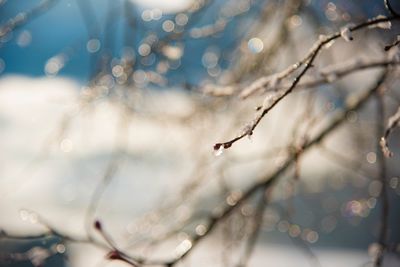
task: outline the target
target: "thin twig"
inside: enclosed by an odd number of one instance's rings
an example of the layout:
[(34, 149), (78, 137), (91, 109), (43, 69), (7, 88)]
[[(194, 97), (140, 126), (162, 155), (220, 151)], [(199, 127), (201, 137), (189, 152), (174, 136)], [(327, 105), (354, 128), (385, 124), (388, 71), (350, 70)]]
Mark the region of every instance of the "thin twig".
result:
[[(189, 249), (179, 257), (168, 263), (167, 266), (173, 266), (182, 260), (195, 248), (198, 243), (212, 231), (219, 222), (223, 220), (231, 214), (249, 198), (261, 189), (265, 190), (271, 187), (286, 170), (294, 164), (296, 157), (293, 153), (275, 172), (270, 175), (264, 176), (255, 184), (245, 191), (240, 199), (236, 203), (235, 205), (225, 207), (222, 212), (218, 215), (211, 217), (207, 226), (207, 229), (204, 235), (197, 235), (193, 237), (191, 249)], [(336, 113), (330, 123), (313, 139), (304, 145), (303, 149), (303, 153), (305, 153), (311, 148), (318, 144), (328, 136), (332, 132), (340, 126), (346, 119), (348, 112), (360, 109), (367, 101), (380, 87), (384, 82), (388, 72), (384, 72), (379, 78), (376, 84), (372, 87), (356, 97), (353, 95), (347, 99), (345, 108), (339, 112)]]
[[(247, 136), (251, 136), (263, 117), (271, 110), (282, 100), (293, 91), (305, 74), (313, 65), (313, 63), (319, 53), (324, 46), (334, 40), (341, 37), (341, 32), (337, 32), (333, 34), (319, 39), (309, 52), (302, 60), (275, 76), (278, 81), (286, 77), (298, 69), (302, 66), (305, 66), (293, 80), (290, 86), (282, 92), (280, 92), (268, 101), (266, 103), (259, 111), (254, 119), (248, 124), (240, 135), (228, 141), (220, 143), (216, 143), (214, 146), (214, 150), (226, 149), (231, 147), (236, 142)], [(348, 28), (351, 33), (367, 27), (381, 23), (400, 19), (398, 16), (391, 17), (385, 18), (381, 17), (372, 19), (352, 27)], [(258, 86), (264, 86), (270, 82), (270, 80), (268, 80)]]
[[(257, 181), (259, 181), (246, 190), (234, 205), (226, 205), (219, 214), (214, 215), (210, 217), (205, 232), (200, 235), (194, 235), (191, 240), (191, 247), (185, 252), (178, 257), (168, 261), (155, 261), (148, 259), (136, 258), (118, 250), (118, 254), (112, 253), (108, 255), (108, 259), (119, 259), (122, 255), (126, 262), (134, 266), (134, 264), (145, 265), (157, 264), (172, 267), (184, 259), (196, 248), (199, 243), (213, 231), (215, 227), (234, 212), (239, 207), (255, 194), (261, 190), (263, 192), (274, 185), (286, 170), (290, 168), (295, 163), (296, 157), (293, 153), (287, 159), (276, 171), (271, 174), (263, 176)], [(309, 150), (322, 141), (341, 125), (346, 121), (346, 116), (349, 112), (362, 108), (367, 101), (378, 89), (385, 81), (387, 73), (385, 72), (373, 87), (356, 96), (351, 96), (347, 99), (345, 107), (333, 115), (331, 120), (323, 130), (311, 140), (306, 143), (303, 148), (303, 153), (307, 153)], [(51, 233), (56, 235), (63, 239), (74, 241), (90, 243), (100, 246), (98, 242), (92, 239), (77, 239), (70, 237), (53, 229), (45, 234)]]
[(262, 192), (260, 196), (260, 198), (257, 204), (255, 214), (253, 218), (252, 219), (254, 225), (250, 235), (246, 241), (245, 249), (244, 254), (243, 254), (237, 267), (243, 267), (247, 266), (250, 259), (252, 255), (258, 239), (262, 224), (263, 224), (263, 217), (265, 210), (267, 206), (267, 192)]
[[(387, 177), (386, 158), (378, 143), (377, 148), (377, 160), (379, 171), (379, 177), (382, 186), (380, 199), (382, 208), (381, 213), (381, 220), (379, 238), (379, 242), (380, 246), (378, 254), (375, 261), (375, 266), (378, 267), (383, 266), (384, 254), (386, 250), (389, 226), (389, 202), (386, 177)], [(376, 96), (377, 100), (377, 137), (382, 136), (384, 129), (384, 118), (385, 114), (383, 96), (383, 90), (377, 92)]]

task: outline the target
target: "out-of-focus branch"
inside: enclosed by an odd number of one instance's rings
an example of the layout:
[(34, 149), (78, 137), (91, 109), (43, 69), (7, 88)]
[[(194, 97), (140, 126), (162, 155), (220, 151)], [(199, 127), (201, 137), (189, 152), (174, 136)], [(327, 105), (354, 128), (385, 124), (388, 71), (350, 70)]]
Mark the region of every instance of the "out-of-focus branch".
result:
[(77, 3), (83, 20), (84, 20), (87, 31), (89, 38), (99, 38), (100, 30), (98, 26), (98, 19), (97, 19), (90, 0), (81, 0), (77, 1)]
[[(179, 257), (167, 264), (167, 266), (173, 266), (177, 263), (185, 258), (196, 246), (196, 245), (214, 229), (218, 223), (222, 221), (235, 211), (240, 206), (256, 193), (260, 190), (264, 191), (274, 185), (281, 175), (294, 164), (296, 160), (296, 154), (291, 154), (283, 164), (272, 174), (261, 177), (258, 182), (245, 191), (240, 199), (238, 199), (234, 205), (229, 205), (224, 208), (221, 213), (210, 218), (207, 229), (203, 235), (197, 235), (192, 238), (191, 245), (189, 249)], [(375, 85), (358, 96), (351, 96), (347, 99), (345, 108), (335, 114), (329, 124), (314, 138), (305, 144), (303, 148), (303, 153), (305, 153), (314, 146), (322, 141), (331, 133), (341, 125), (346, 119), (348, 112), (360, 109), (375, 92), (379, 89), (386, 79), (387, 73), (386, 71), (385, 73), (381, 75)]]
[[(355, 73), (360, 71), (373, 69), (380, 68), (384, 68), (388, 66), (396, 66), (400, 65), (400, 61), (397, 59), (385, 59), (381, 60), (373, 60), (364, 62), (360, 60), (357, 60), (346, 63), (337, 64), (323, 68), (319, 73), (321, 77), (314, 78), (308, 76), (304, 77), (304, 81), (297, 85), (297, 90), (304, 89), (309, 89), (314, 88), (318, 86), (335, 82), (347, 76)], [(289, 87), (289, 84), (282, 84), (277, 86), (274, 88), (264, 88), (263, 92), (285, 90), (285, 88)], [(254, 92), (243, 92), (242, 97), (246, 98)]]
[(367, 177), (370, 175), (370, 170), (367, 172), (361, 169), (361, 162), (355, 160), (345, 156), (321, 144), (319, 147), (322, 155), (328, 159), (342, 167), (358, 176)]
[(102, 178), (96, 187), (94, 192), (90, 200), (89, 206), (88, 206), (85, 218), (85, 223), (87, 232), (90, 237), (90, 231), (92, 226), (93, 218), (94, 215), (97, 209), (98, 203), (101, 198), (101, 197), (114, 176), (117, 169), (118, 163), (118, 159), (120, 159), (116, 156), (113, 156), (113, 158), (109, 163), (105, 172)]
[[(302, 81), (297, 85), (296, 90), (310, 89), (318, 86), (335, 82), (349, 75), (356, 73), (360, 71), (386, 67), (389, 66), (396, 66), (400, 65), (400, 61), (395, 58), (391, 59), (371, 60), (368, 61), (356, 60), (345, 63), (335, 64), (322, 68), (319, 72), (318, 78), (310, 75), (304, 77)], [(273, 82), (273, 84), (263, 87), (247, 87), (238, 95), (242, 98), (245, 99), (257, 93), (262, 94), (268, 92), (275, 92), (285, 90), (290, 87), (290, 83), (285, 83), (281, 82), (280, 84)], [(203, 92), (209, 95), (220, 97), (230, 96), (235, 93), (234, 88), (228, 86), (224, 87), (212, 86), (203, 87)], [(271, 80), (275, 79), (272, 75), (265, 78)], [(261, 110), (261, 107), (257, 108)]]
[[(387, 177), (386, 159), (384, 153), (380, 148), (378, 143), (377, 148), (377, 161), (379, 169), (379, 175), (378, 179), (381, 181), (382, 188), (380, 197), (382, 209), (381, 212), (381, 220), (379, 238), (379, 243), (380, 247), (375, 261), (375, 266), (378, 267), (382, 266), (385, 252), (386, 251), (389, 226), (389, 200), (387, 186)], [(384, 102), (383, 98), (384, 90), (378, 90), (376, 94), (377, 106), (377, 140), (384, 130), (384, 125), (385, 109)]]
[(35, 18), (43, 14), (56, 5), (61, 0), (43, 0), (42, 2), (33, 8), (28, 11), (19, 13), (14, 17), (10, 19), (4, 24), (0, 26), (0, 39), (9, 33), (10, 33), (19, 27), (21, 27)]
[(263, 31), (266, 24), (271, 23), (276, 24), (276, 20), (274, 16), (277, 12), (283, 12), (279, 17), (279, 23), (277, 26), (277, 35), (274, 39), (274, 41), (265, 48), (255, 57), (250, 60), (248, 59), (249, 55), (247, 54), (242, 55), (239, 59), (234, 70), (233, 84), (240, 82), (246, 77), (256, 77), (260, 74), (265, 74), (264, 66), (271, 65), (270, 63), (274, 58), (279, 50), (286, 44), (289, 37), (290, 30), (288, 24), (288, 19), (302, 9), (304, 5), (303, 1), (295, 0), (291, 0), (284, 4), (283, 5), (282, 11), (277, 10), (280, 5), (271, 1), (267, 1), (261, 16), (253, 30), (249, 35), (250, 38), (257, 33)]
[(119, 129), (118, 133), (115, 137), (114, 153), (113, 153), (101, 180), (98, 183), (92, 195), (86, 212), (85, 221), (86, 230), (89, 237), (91, 232), (91, 228), (93, 224), (95, 214), (100, 200), (104, 192), (111, 182), (114, 177), (117, 170), (121, 162), (124, 155), (121, 151), (127, 144), (127, 135), (128, 131), (127, 127), (130, 117), (131, 113), (124, 113), (121, 115), (121, 119), (119, 123)]
[[(77, 3), (79, 7), (80, 13), (87, 29), (88, 39), (88, 43), (89, 42), (96, 40), (98, 41), (99, 37), (100, 39), (100, 34), (99, 23), (90, 0), (78, 0)], [(90, 56), (90, 65), (89, 80), (93, 78), (95, 76), (96, 68), (95, 63), (96, 65), (97, 58), (95, 53), (91, 53)]]
[(237, 267), (245, 267), (247, 266), (255, 247), (260, 233), (261, 227), (263, 223), (263, 217), (265, 209), (267, 205), (267, 192), (262, 192), (262, 193), (256, 207), (256, 209), (254, 217), (252, 220), (254, 225), (249, 237), (246, 241), (245, 249), (244, 254), (243, 254)]

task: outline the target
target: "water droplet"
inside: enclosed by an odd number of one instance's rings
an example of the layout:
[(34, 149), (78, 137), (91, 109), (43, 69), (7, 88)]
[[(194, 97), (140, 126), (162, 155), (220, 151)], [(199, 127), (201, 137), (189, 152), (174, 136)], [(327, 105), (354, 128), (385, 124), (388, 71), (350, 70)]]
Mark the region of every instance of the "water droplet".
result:
[(280, 232), (287, 232), (290, 226), (290, 224), (285, 220), (283, 220), (279, 222), (277, 226), (277, 227)]
[(49, 59), (46, 63), (45, 68), (44, 70), (47, 75), (55, 75), (63, 68), (65, 63), (65, 59), (62, 55), (58, 55)]
[(292, 237), (298, 237), (301, 233), (301, 229), (298, 225), (294, 224), (290, 226), (288, 230), (289, 230), (289, 235)]
[(162, 48), (162, 53), (168, 58), (172, 60), (178, 60), (182, 57), (183, 53), (183, 48), (178, 46), (175, 46), (167, 45)]
[(371, 164), (374, 164), (376, 161), (377, 157), (375, 152), (369, 152), (368, 154), (367, 152), (366, 158), (367, 162)]
[(259, 38), (253, 38), (248, 41), (248, 48), (250, 51), (251, 52), (255, 54), (259, 53), (264, 49), (264, 45), (263, 41)]
[(90, 53), (94, 53), (99, 51), (101, 44), (99, 40), (97, 39), (91, 39), (87, 42), (86, 47), (87, 51)]
[(203, 66), (207, 68), (211, 68), (217, 66), (219, 60), (219, 56), (216, 52), (212, 51), (208, 51), (204, 53), (202, 57), (202, 62)]
[(156, 8), (152, 10), (152, 19), (155, 20), (159, 20), (161, 19), (163, 14), (161, 9), (157, 8)]
[(151, 21), (152, 19), (152, 14), (151, 10), (150, 10), (146, 9), (148, 10), (144, 10), (141, 15), (141, 17), (143, 21)]
[(165, 32), (171, 32), (173, 31), (175, 27), (175, 23), (171, 20), (167, 20), (163, 22), (162, 27)]
[(298, 15), (293, 15), (289, 20), (289, 24), (292, 29), (298, 27), (302, 24), (302, 18)]
[(223, 154), (224, 150), (223, 146), (220, 146), (218, 149), (214, 150), (214, 155), (217, 156), (221, 156)]
[(311, 232), (308, 232), (306, 236), (306, 240), (310, 243), (314, 243), (318, 241), (319, 237), (318, 233), (314, 231), (309, 231)]
[(25, 47), (29, 45), (30, 44), (32, 40), (32, 36), (30, 32), (31, 31), (24, 30), (18, 35), (17, 40), (17, 45), (21, 47)]
[(142, 56), (146, 56), (150, 54), (151, 52), (151, 46), (149, 44), (145, 43), (144, 43), (140, 45), (138, 49), (138, 53)]
[(195, 230), (197, 235), (202, 236), (206, 233), (207, 229), (204, 225), (200, 224), (196, 227), (196, 229)]
[(181, 13), (177, 15), (176, 14), (175, 20), (176, 24), (180, 26), (183, 26), (187, 24), (189, 18), (186, 14), (182, 13)]
[(120, 65), (115, 65), (112, 69), (112, 73), (114, 77), (121, 77), (124, 73), (124, 68)]
[(56, 247), (56, 251), (61, 254), (65, 253), (66, 249), (65, 245), (61, 244), (57, 244)]

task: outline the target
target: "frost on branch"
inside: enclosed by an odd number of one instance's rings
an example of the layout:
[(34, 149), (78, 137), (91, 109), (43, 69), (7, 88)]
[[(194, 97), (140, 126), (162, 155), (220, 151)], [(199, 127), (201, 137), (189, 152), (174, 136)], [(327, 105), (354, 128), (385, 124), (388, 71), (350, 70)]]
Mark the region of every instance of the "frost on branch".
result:
[(400, 125), (400, 107), (399, 107), (396, 113), (389, 118), (388, 121), (387, 127), (386, 127), (384, 136), (382, 137), (380, 141), (380, 145), (382, 149), (382, 151), (386, 158), (387, 157), (391, 157), (393, 156), (393, 152), (389, 149), (388, 141), (387, 140), (389, 136), (394, 129)]
[(349, 42), (353, 40), (354, 39), (351, 32), (350, 28), (348, 26), (343, 28), (342, 28), (340, 33), (341, 33), (342, 38), (346, 41)]
[[(391, 29), (392, 23), (389, 21), (384, 21), (376, 24), (370, 25), (369, 28), (378, 28), (382, 29), (389, 30)], [(383, 15), (379, 15), (369, 21), (378, 20), (382, 20), (387, 19), (387, 17)]]
[(380, 141), (380, 145), (382, 149), (382, 151), (385, 157), (389, 157), (388, 158), (393, 156), (393, 152), (391, 152), (388, 146), (388, 143), (386, 138), (384, 137), (382, 137)]

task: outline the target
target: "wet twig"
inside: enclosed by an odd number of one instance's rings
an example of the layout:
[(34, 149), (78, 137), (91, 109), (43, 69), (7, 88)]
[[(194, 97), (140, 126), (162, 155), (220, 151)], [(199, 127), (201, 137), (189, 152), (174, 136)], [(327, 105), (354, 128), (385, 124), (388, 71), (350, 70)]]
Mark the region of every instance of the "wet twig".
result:
[[(285, 70), (275, 75), (275, 83), (285, 78), (303, 66), (303, 68), (296, 76), (291, 83), (289, 87), (284, 90), (279, 92), (273, 96), (268, 96), (268, 98), (264, 100), (264, 104), (260, 109), (253, 120), (248, 124), (245, 127), (240, 135), (228, 141), (220, 143), (216, 143), (214, 146), (214, 150), (226, 149), (230, 148), (233, 144), (247, 136), (251, 136), (263, 117), (270, 111), (282, 100), (292, 92), (307, 72), (312, 66), (319, 53), (324, 46), (334, 40), (342, 37), (341, 32), (337, 32), (335, 33), (321, 38), (315, 43), (313, 47), (304, 58), (295, 64), (294, 64)], [(347, 28), (351, 33), (371, 26), (400, 19), (400, 18), (396, 16), (390, 17), (381, 17), (372, 19), (360, 24)], [(252, 86), (257, 83), (257, 87), (262, 88), (272, 81), (264, 77), (254, 82)]]

